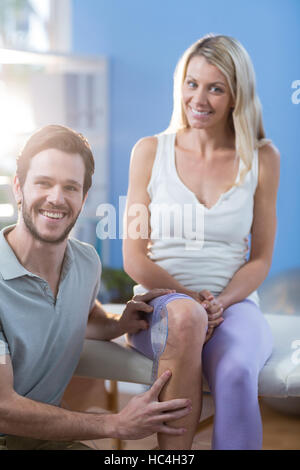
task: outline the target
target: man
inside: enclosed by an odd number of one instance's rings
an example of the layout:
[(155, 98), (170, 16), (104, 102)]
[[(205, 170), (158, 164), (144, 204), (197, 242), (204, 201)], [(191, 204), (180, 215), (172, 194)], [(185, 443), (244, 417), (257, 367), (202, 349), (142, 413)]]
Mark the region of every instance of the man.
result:
[(0, 444), (0, 448), (17, 449), (21, 448), (40, 449), (55, 448), (54, 440), (58, 448), (75, 449), (88, 449), (77, 441), (109, 437), (125, 439), (139, 439), (156, 432), (163, 432), (176, 435), (183, 433), (184, 429), (175, 428), (163, 423), (185, 416), (190, 410), (190, 401), (183, 399), (160, 403), (157, 397), (171, 375), (168, 371), (157, 380), (149, 391), (132, 399), (122, 411), (116, 414), (103, 414), (74, 412), (60, 408), (62, 395), (77, 365), (85, 336), (90, 339), (109, 340), (128, 332), (132, 333), (147, 327), (147, 322), (139, 317), (139, 311), (151, 312), (152, 308), (147, 303), (150, 299), (171, 291), (158, 289), (136, 297), (128, 303), (121, 317), (108, 315), (96, 299), (100, 284), (101, 266), (97, 253), (92, 246), (67, 238), (79, 215), (91, 185), (94, 168), (94, 161), (90, 147), (84, 137), (70, 129), (60, 126), (47, 126), (34, 134), (26, 144), (17, 162), (17, 171), (14, 182), (14, 190), (19, 209), (19, 219), (16, 225), (0, 231), (0, 355)]

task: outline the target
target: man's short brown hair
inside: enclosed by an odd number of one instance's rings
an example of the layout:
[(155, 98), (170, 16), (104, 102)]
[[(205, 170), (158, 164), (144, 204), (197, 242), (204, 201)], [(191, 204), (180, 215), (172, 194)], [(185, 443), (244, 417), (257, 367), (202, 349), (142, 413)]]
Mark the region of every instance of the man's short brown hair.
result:
[(95, 168), (94, 159), (91, 148), (86, 138), (81, 134), (67, 127), (58, 125), (49, 125), (42, 128), (33, 134), (26, 143), (17, 160), (17, 175), (19, 179), (21, 187), (24, 185), (31, 160), (34, 156), (43, 151), (49, 149), (56, 149), (71, 154), (79, 154), (83, 160), (85, 167), (85, 172), (83, 188), (83, 197), (92, 185), (92, 177)]

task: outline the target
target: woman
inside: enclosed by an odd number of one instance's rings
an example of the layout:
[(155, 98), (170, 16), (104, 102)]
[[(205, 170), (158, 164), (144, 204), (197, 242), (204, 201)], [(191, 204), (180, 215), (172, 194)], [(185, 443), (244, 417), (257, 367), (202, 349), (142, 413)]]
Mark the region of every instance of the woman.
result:
[[(179, 437), (157, 435), (160, 449), (190, 449), (201, 412), (201, 380), (203, 371), (214, 399), (215, 413), (212, 449), (260, 449), (262, 445), (262, 429), (258, 398), (258, 375), (272, 351), (272, 338), (269, 326), (259, 308), (259, 300), (256, 290), (266, 277), (271, 263), (276, 227), (276, 200), (279, 178), (279, 151), (265, 138), (259, 101), (255, 89), (255, 76), (249, 56), (241, 44), (235, 39), (221, 35), (208, 35), (193, 44), (183, 55), (176, 68), (174, 79), (174, 109), (169, 129), (158, 136), (143, 138), (135, 146), (132, 153), (126, 216), (127, 236), (123, 241), (124, 269), (138, 284), (134, 292), (138, 293), (157, 287), (175, 289), (176, 293), (158, 298), (152, 302), (153, 312), (145, 324), (145, 330), (130, 336), (129, 341), (135, 348), (155, 360), (154, 376), (169, 367), (173, 372), (172, 379), (161, 395), (161, 400), (184, 396), (192, 399), (193, 413), (178, 422), (187, 432)], [(139, 217), (139, 227), (149, 228), (140, 234), (134, 234), (136, 207), (146, 207), (147, 223)], [(169, 226), (166, 222), (166, 206), (186, 209), (176, 213)], [(177, 229), (188, 221), (192, 228), (180, 236)], [(245, 259), (248, 234), (252, 234), (249, 259)], [(163, 207), (160, 218), (152, 210)], [(201, 241), (197, 235), (200, 230), (204, 235)], [(196, 215), (191, 212), (190, 207), (197, 209)]]

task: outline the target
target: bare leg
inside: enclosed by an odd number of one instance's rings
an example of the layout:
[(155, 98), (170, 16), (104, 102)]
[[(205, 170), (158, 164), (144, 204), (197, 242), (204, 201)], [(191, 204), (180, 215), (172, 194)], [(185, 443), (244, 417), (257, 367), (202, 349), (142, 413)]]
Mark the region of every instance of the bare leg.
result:
[(169, 450), (183, 449), (187, 450), (191, 448), (193, 440), (201, 414), (202, 402), (202, 363), (201, 359), (203, 346), (205, 338), (207, 325), (207, 315), (203, 307), (195, 301), (191, 299), (178, 299), (167, 304), (168, 316), (168, 337), (165, 349), (159, 361), (158, 376), (167, 369), (172, 370), (172, 377), (162, 392), (160, 396), (161, 401), (169, 400), (173, 398), (190, 398), (192, 402), (192, 411), (189, 415), (169, 424), (176, 427), (183, 427), (187, 430), (185, 434), (181, 436), (171, 436), (164, 434), (158, 434), (158, 440), (159, 448)]

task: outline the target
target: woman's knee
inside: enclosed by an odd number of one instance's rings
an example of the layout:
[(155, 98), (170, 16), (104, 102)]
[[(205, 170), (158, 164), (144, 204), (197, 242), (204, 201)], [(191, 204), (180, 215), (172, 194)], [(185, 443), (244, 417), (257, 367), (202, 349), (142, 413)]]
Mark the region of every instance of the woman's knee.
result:
[(227, 388), (231, 390), (237, 390), (239, 394), (241, 391), (245, 392), (250, 389), (254, 389), (257, 385), (258, 377), (258, 373), (255, 367), (247, 360), (242, 360), (237, 357), (230, 357), (226, 362), (225, 360), (218, 366), (219, 376), (219, 383), (222, 384), (223, 389)]
[(208, 320), (206, 310), (198, 303), (191, 299), (178, 299), (167, 304), (168, 318), (168, 339), (170, 340), (177, 341), (178, 346), (188, 344), (192, 341), (197, 340), (201, 342), (206, 333)]

